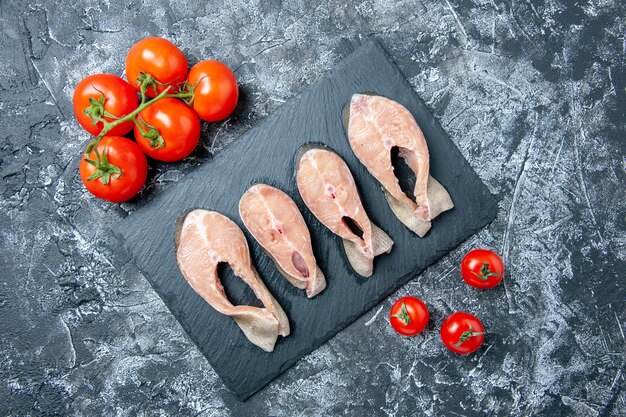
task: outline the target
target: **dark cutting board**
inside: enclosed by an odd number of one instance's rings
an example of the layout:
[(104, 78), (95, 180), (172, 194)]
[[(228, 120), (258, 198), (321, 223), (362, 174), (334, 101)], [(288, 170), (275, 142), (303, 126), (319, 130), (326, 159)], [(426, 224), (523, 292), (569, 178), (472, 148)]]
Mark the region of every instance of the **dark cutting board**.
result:
[[(245, 399), (370, 309), (396, 289), (495, 218), (496, 202), (422, 101), (416, 95), (400, 71), (377, 42), (370, 41), (361, 47), (313, 86), (285, 105), (223, 150), (124, 220), (116, 228), (140, 269), (227, 386), (241, 399)], [(184, 279), (176, 264), (174, 246), (175, 221), (182, 212), (198, 207), (216, 210), (228, 216), (244, 230), (258, 271), (271, 292), (284, 308), (290, 320), (292, 334), (279, 340), (273, 353), (267, 353), (248, 342), (233, 320), (218, 313), (194, 292)], [(372, 92), (394, 99), (407, 107), (415, 117), (425, 134), (430, 152), (431, 174), (445, 186), (456, 207), (436, 218), (428, 235), (422, 239), (411, 233), (392, 214), (377, 183), (357, 160), (350, 148), (342, 126), (342, 107), (355, 92)], [(300, 147), (307, 142), (323, 143), (334, 149), (348, 163), (360, 190), (364, 206), (371, 219), (391, 236), (395, 243), (391, 253), (377, 258), (373, 277), (366, 279), (359, 276), (349, 267), (340, 239), (324, 228), (304, 206), (296, 188), (294, 173), (294, 156)], [(327, 289), (315, 298), (307, 299), (303, 291), (295, 289), (280, 274), (243, 226), (238, 214), (238, 199), (251, 184), (264, 182), (280, 188), (294, 198), (302, 212), (311, 232), (316, 257), (327, 279)], [(228, 294), (235, 303), (256, 301), (249, 289), (229, 275), (224, 279)]]

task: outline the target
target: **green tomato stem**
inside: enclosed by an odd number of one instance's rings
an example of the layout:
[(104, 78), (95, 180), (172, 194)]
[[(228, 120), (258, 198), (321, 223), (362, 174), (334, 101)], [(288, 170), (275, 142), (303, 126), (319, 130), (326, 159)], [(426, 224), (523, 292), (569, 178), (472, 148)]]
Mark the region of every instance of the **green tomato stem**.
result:
[(98, 153), (97, 147), (95, 150), (96, 160), (85, 158), (86, 162), (94, 166), (96, 170), (92, 175), (87, 178), (88, 181), (92, 181), (96, 179), (100, 178), (103, 185), (108, 185), (113, 175), (117, 178), (121, 177), (123, 174), (122, 170), (118, 166), (111, 164), (108, 160), (107, 151), (106, 147), (102, 150), (102, 154)]
[(397, 318), (402, 322), (404, 326), (407, 326), (412, 321), (409, 315), (404, 301), (402, 301), (401, 308), (401, 312), (399, 313), (393, 314), (392, 317), (396, 317)]
[(167, 95), (168, 98), (175, 98), (186, 99), (193, 98), (193, 92), (181, 92), (183, 93), (179, 93)]
[(494, 276), (498, 277), (502, 275), (491, 271), (490, 266), (488, 262), (484, 262), (482, 265), (479, 273), (472, 271), (471, 272), (482, 281), (486, 281), (489, 277)]
[(144, 135), (145, 135), (146, 132), (144, 130), (141, 123), (135, 118), (133, 121), (135, 125), (138, 129), (141, 134)]
[(470, 338), (485, 334), (485, 332), (484, 331), (480, 332), (474, 332), (471, 324), (468, 321), (467, 325), (468, 324), (469, 329), (463, 332), (460, 337), (458, 342), (452, 345), (456, 347), (460, 346), (466, 341)]
[(171, 94), (167, 94), (172, 86), (167, 86), (164, 91), (149, 101), (145, 101), (145, 89), (142, 93), (142, 102), (135, 110), (130, 113), (111, 122), (103, 121), (103, 128), (101, 132), (86, 148), (85, 153), (89, 154), (96, 145), (100, 142), (103, 137), (115, 127), (123, 123), (134, 119), (136, 115), (151, 105), (164, 98), (172, 98), (189, 99), (193, 98), (193, 92), (186, 92)]

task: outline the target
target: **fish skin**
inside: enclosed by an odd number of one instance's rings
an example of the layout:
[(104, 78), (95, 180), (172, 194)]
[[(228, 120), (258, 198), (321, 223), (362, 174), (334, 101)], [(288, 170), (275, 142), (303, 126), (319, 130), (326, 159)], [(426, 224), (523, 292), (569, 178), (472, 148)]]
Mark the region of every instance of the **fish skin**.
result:
[[(273, 351), (279, 335), (284, 337), (290, 334), (289, 321), (283, 309), (269, 291), (259, 276), (252, 262), (247, 242), (241, 230), (232, 220), (219, 213), (202, 209), (195, 209), (181, 216), (178, 222), (175, 241), (177, 261), (181, 273), (192, 288), (210, 305), (219, 312), (233, 318), (248, 339), (255, 345), (268, 352)], [(249, 285), (257, 297), (264, 304), (262, 308), (244, 305), (234, 306), (227, 298), (217, 272), (217, 267), (220, 262), (228, 263), (235, 275)]]
[[(381, 96), (366, 94), (354, 94), (344, 109), (343, 117), (344, 125), (349, 142), (357, 158), (380, 183), (387, 201), (395, 215), (411, 230), (423, 238), (431, 227), (431, 221), (441, 213), (455, 207), (446, 189), (429, 174), (429, 156), (427, 144), (423, 134), (417, 123), (409, 111), (399, 103)], [(391, 159), (391, 149), (398, 146), (400, 155), (414, 173), (416, 178), (413, 194), (416, 201), (411, 200), (402, 190), (395, 175)]]
[[(307, 145), (299, 152), (296, 167), (296, 177), (298, 189), (303, 200), (309, 209), (319, 221), (334, 233), (342, 238), (347, 257), (351, 265), (356, 272), (365, 277), (370, 277), (373, 273), (374, 258), (380, 254), (390, 252), (393, 242), (387, 234), (371, 222), (361, 203), (353, 176), (344, 161), (332, 149), (319, 145)], [(351, 219), (359, 228), (362, 232), (362, 237), (355, 234), (346, 223), (344, 217)]]
[[(305, 289), (307, 297), (311, 298), (318, 294), (326, 288), (326, 281), (324, 275), (318, 266), (312, 248), (309, 230), (295, 202), (283, 191), (265, 184), (256, 184), (248, 189), (241, 198), (239, 204), (239, 211), (241, 219), (246, 227), (274, 263), (279, 271), (291, 284), (300, 289)], [(301, 270), (297, 268), (296, 263), (301, 264)]]

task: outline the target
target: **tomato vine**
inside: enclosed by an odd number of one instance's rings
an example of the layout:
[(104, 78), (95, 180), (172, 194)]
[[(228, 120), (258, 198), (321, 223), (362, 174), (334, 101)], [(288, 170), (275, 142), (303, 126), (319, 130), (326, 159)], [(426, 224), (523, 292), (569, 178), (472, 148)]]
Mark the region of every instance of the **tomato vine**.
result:
[[(165, 98), (176, 98), (193, 100), (193, 88), (190, 92), (187, 88), (185, 91), (172, 94), (168, 94), (170, 90), (171, 86), (167, 86), (163, 92), (151, 99), (147, 101), (146, 91), (157, 82), (152, 76), (144, 73), (141, 82), (140, 90), (141, 96), (141, 101), (138, 107), (133, 111), (122, 117), (116, 117), (110, 114), (104, 114), (104, 96), (99, 100), (92, 99), (92, 105), (84, 110), (85, 114), (89, 115), (95, 123), (102, 122), (103, 128), (96, 138), (89, 143), (84, 154), (89, 154), (105, 135), (115, 127), (125, 122), (130, 121), (136, 123), (135, 118), (140, 112), (158, 101)], [(147, 124), (145, 127), (151, 132), (156, 131), (153, 138), (158, 139), (159, 135), (157, 130)], [(103, 115), (115, 119), (110, 122), (105, 119)], [(164, 146), (164, 144), (157, 140), (155, 146), (159, 145)]]

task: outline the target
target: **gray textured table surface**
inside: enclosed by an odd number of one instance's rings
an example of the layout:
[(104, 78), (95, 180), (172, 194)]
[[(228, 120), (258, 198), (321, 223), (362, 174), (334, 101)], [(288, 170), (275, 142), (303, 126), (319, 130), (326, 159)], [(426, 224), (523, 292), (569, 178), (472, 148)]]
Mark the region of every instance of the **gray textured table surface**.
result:
[[(428, 415), (469, 416), (486, 414), (606, 416), (626, 414), (626, 338), (625, 109), (625, 8), (622, 1), (567, 2), (391, 1), (345, 6), (343, 1), (203, 2), (169, 3), (156, 0), (121, 5), (98, 0), (86, 3), (44, 0), (31, 4), (0, 2), (0, 178), (0, 337), (0, 414), (151, 415)], [(204, 161), (336, 64), (364, 39), (374, 35), (380, 40), (500, 203), (497, 220), (243, 404), (235, 400), (107, 230), (110, 226)], [(193, 62), (211, 56), (234, 67), (244, 95), (236, 115), (224, 123), (204, 126), (201, 148), (181, 164), (154, 167), (140, 200), (118, 206), (95, 200), (83, 188), (77, 175), (78, 157), (89, 138), (72, 118), (71, 93), (79, 79), (96, 72), (122, 73), (126, 50), (146, 35), (165, 35), (179, 45)], [(469, 310), (482, 318), (489, 332), (484, 347), (475, 355), (457, 358), (443, 349), (436, 330), (445, 316), (455, 310)], [(477, 246), (493, 247), (502, 254), (509, 269), (503, 287), (480, 293), (461, 283), (458, 264), (465, 251)], [(428, 331), (414, 339), (397, 337), (385, 319), (393, 299), (405, 294), (419, 295), (430, 306), (432, 318)]]

